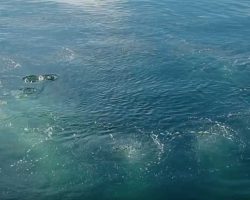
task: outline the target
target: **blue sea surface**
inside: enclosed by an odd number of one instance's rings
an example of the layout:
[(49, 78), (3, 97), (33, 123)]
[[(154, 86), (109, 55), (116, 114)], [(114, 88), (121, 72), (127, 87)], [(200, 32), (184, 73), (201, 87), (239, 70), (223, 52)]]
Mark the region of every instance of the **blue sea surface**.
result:
[[(250, 1), (244, 0), (91, 0), (0, 0), (0, 200), (163, 200), (250, 200), (250, 195)], [(22, 78), (28, 75), (42, 75), (45, 74), (58, 74), (58, 80), (25, 83)]]

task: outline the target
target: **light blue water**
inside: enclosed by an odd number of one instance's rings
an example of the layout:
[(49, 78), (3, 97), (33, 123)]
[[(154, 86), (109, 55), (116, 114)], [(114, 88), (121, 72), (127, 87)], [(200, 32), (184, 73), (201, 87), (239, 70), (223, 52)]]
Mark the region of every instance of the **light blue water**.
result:
[[(53, 1), (31, 0), (0, 0), (0, 200), (76, 200), (80, 199), (93, 200), (167, 199), (172, 200), (239, 200), (250, 199), (250, 70), (250, 2), (246, 0), (188, 0), (184, 1), (174, 0), (145, 1), (133, 0), (57, 0)], [(58, 73), (59, 79), (55, 81), (47, 81), (29, 84), (23, 82), (22, 77), (33, 74), (47, 74)], [(29, 87), (35, 88), (35, 94), (24, 94), (23, 89)]]

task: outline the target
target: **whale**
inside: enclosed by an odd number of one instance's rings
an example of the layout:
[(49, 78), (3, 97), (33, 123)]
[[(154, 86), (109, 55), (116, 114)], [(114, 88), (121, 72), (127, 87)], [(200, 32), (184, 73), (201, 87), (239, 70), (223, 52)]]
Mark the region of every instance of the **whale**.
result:
[(23, 81), (26, 83), (32, 83), (44, 81), (54, 81), (58, 79), (58, 76), (55, 74), (46, 74), (44, 75), (30, 75), (23, 77)]

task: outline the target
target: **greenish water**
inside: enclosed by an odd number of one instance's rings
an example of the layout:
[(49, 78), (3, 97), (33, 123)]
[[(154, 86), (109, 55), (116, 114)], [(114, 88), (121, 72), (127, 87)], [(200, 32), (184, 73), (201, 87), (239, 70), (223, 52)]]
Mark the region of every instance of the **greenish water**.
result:
[[(93, 200), (128, 200), (132, 199), (187, 200), (245, 200), (250, 199), (250, 151), (249, 147), (250, 121), (250, 46), (250, 3), (245, 0), (194, 1), (150, 0), (145, 1), (133, 0), (88, 0), (84, 1), (76, 0), (69, 1), (63, 0), (48, 1), (36, 0), (0, 0), (0, 200), (76, 200), (80, 199)], [(57, 74), (59, 79), (52, 81), (24, 82), (23, 77), (34, 74)]]

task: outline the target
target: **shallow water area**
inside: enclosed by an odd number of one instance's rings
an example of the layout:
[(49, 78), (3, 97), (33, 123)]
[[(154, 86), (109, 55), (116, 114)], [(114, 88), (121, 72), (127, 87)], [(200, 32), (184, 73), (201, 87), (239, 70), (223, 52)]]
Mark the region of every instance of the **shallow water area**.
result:
[[(250, 198), (250, 151), (249, 147), (250, 85), (249, 79), (250, 51), (248, 43), (250, 34), (249, 20), (250, 3), (244, 0), (196, 1), (148, 0), (144, 1), (116, 0), (86, 0), (52, 0), (48, 1), (36, 0), (1, 0), (0, 5), (0, 176), (0, 200), (43, 200), (68, 199), (72, 200), (85, 199), (93, 200), (107, 199), (155, 199), (188, 200), (222, 199), (229, 200)], [(34, 81), (24, 81), (23, 78), (32, 75), (48, 75), (55, 74), (59, 77), (54, 81), (40, 79), (35, 77)]]

